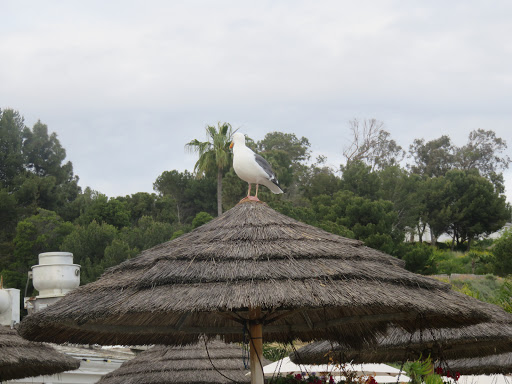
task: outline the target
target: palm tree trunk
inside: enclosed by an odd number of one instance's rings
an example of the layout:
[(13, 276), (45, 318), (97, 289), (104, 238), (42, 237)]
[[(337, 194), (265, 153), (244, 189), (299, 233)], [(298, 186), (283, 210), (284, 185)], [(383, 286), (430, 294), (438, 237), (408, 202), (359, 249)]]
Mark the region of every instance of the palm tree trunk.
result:
[(217, 177), (217, 196), (218, 212), (218, 216), (221, 216), (222, 214), (222, 171), (219, 167)]

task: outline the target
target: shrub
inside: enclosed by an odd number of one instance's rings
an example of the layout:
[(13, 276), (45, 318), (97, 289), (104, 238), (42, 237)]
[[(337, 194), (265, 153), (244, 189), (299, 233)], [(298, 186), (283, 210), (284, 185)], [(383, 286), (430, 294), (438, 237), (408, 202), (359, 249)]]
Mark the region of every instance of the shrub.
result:
[(495, 273), (500, 276), (505, 276), (512, 273), (512, 231), (508, 230), (503, 233), (501, 237), (495, 241), (494, 249), (492, 249), (495, 259)]
[(206, 212), (200, 212), (198, 213), (197, 213), (192, 222), (192, 226), (194, 229), (202, 225), (207, 223), (213, 219), (213, 217), (209, 214)]
[(412, 246), (408, 249), (402, 259), (406, 262), (406, 269), (413, 272), (418, 273), (426, 273), (430, 274), (434, 272), (433, 270), (431, 261), (434, 250), (430, 245), (423, 243), (417, 243)]

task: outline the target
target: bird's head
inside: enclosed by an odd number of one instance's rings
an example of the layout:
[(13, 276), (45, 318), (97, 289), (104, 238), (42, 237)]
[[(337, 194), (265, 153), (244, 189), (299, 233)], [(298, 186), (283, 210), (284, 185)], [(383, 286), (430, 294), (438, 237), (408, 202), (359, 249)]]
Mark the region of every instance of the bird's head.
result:
[(236, 144), (240, 144), (245, 145), (245, 135), (241, 133), (237, 132), (236, 131), (233, 135), (231, 145), (230, 143), (230, 148), (234, 148), (232, 147)]

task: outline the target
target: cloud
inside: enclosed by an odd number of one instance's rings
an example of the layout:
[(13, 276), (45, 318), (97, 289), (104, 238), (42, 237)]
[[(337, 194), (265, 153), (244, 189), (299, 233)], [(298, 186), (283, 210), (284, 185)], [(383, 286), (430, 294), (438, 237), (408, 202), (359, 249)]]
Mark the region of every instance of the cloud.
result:
[(494, 130), (512, 145), (509, 131), (512, 120), (508, 101), (512, 99), (512, 23), (512, 4), (498, 0), (491, 6), (477, 1), (433, 2), (370, 1), (350, 2), (263, 1), (254, 3), (231, 1), (200, 1), (174, 2), (150, 1), (28, 2), (7, 1), (3, 6), (4, 21), (0, 27), (0, 50), (5, 53), (0, 63), (0, 108), (13, 107), (24, 115), (29, 125), (40, 119), (58, 134), (82, 182), (109, 195), (127, 194), (150, 189), (157, 175), (168, 169), (192, 169), (195, 157), (184, 152), (184, 144), (193, 138), (202, 139), (205, 125), (226, 120), (258, 140), (271, 131), (291, 132), (309, 138), (315, 151), (329, 154), (329, 162), (339, 165), (341, 149), (349, 137), (348, 121), (354, 118), (376, 118), (383, 121), (394, 139), (405, 148), (416, 138), (432, 139), (448, 133), (456, 144), (466, 140), (469, 131), (479, 128)]

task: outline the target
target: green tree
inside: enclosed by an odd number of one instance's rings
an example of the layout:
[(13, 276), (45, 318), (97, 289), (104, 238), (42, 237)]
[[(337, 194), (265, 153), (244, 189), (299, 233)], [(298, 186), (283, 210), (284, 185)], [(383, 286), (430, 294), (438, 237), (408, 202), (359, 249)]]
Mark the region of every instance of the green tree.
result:
[(481, 129), (470, 132), (467, 144), (457, 149), (456, 158), (456, 167), (462, 170), (469, 171), (473, 169), (477, 169), (481, 175), (489, 179), (499, 172), (508, 168), (511, 161), (510, 157), (506, 155), (500, 156), (502, 152), (506, 151), (507, 147), (506, 142), (502, 139), (496, 136), (495, 132), (490, 130), (488, 131)]
[(77, 197), (80, 190), (78, 186), (78, 177), (74, 176), (71, 161), (63, 164), (66, 154), (55, 133), (49, 134), (47, 126), (38, 121), (32, 129), (24, 126), (23, 119), (18, 112), (11, 110), (0, 111), (0, 186), (15, 194), (17, 201), (19, 215), (24, 217), (35, 214), (37, 207), (55, 211), (60, 214), (64, 207)]
[(192, 222), (192, 226), (194, 229), (202, 225), (207, 223), (213, 219), (213, 217), (209, 214), (205, 212), (199, 212), (195, 217)]
[(24, 216), (35, 214), (38, 208), (48, 209), (46, 210), (56, 211), (61, 203), (58, 198), (57, 193), (57, 186), (55, 176), (48, 176), (44, 177), (38, 176), (32, 173), (25, 173), (25, 175), (17, 180), (18, 184), (14, 193), (16, 198), (20, 213)]
[(452, 144), (450, 138), (445, 135), (437, 139), (425, 143), (425, 139), (416, 139), (410, 147), (409, 153), (414, 163), (409, 166), (412, 172), (420, 175), (423, 177), (433, 177), (444, 176), (446, 172), (454, 167), (456, 149)]
[(179, 222), (176, 209), (176, 202), (172, 196), (157, 196), (155, 203), (155, 207), (156, 211), (155, 220), (160, 222), (169, 223), (175, 223)]
[(503, 232), (499, 239), (497, 239), (492, 250), (495, 258), (495, 273), (500, 276), (506, 276), (512, 274), (512, 231), (508, 230)]
[(446, 175), (449, 185), (450, 200), (447, 202), (452, 211), (452, 215), (453, 220), (451, 224), (450, 231), (458, 243), (468, 240), (468, 251), (472, 240), (482, 235), (487, 235), (500, 229), (510, 217), (510, 206), (507, 205), (505, 196), (497, 192), (494, 188), (493, 184), (487, 179), (479, 175), (478, 171), (474, 170), (467, 172), (456, 170), (451, 170)]
[(287, 194), (290, 195), (298, 192), (297, 184), (299, 175), (305, 166), (304, 162), (308, 161), (310, 157), (310, 144), (308, 139), (304, 137), (297, 138), (295, 134), (276, 132), (266, 133), (265, 138), (257, 143), (257, 150), (271, 165), (278, 178), (281, 185), (287, 189)]
[(423, 197), (423, 210), (420, 219), (420, 224), (428, 224), (431, 234), (431, 241), (434, 246), (436, 239), (442, 234), (448, 231), (454, 220), (454, 213), (452, 204), (453, 198), (453, 194), (450, 190), (449, 183), (445, 176), (428, 178), (422, 183)]
[(434, 253), (434, 248), (424, 243), (420, 243), (416, 244), (405, 244), (406, 249), (402, 250), (404, 254), (402, 258), (406, 262), (405, 268), (411, 272), (423, 274), (427, 274), (435, 272), (432, 268), (432, 260)]
[[(112, 243), (106, 246), (103, 259), (101, 260), (100, 267), (93, 271), (94, 275), (101, 273), (108, 268), (120, 264), (120, 263), (133, 257), (138, 253), (138, 249), (131, 249), (128, 243), (120, 239), (117, 238), (112, 241)], [(92, 274), (88, 271), (88, 275)]]
[(0, 110), (0, 187), (5, 188), (12, 191), (14, 184), (14, 179), (24, 172), (24, 166), (25, 162), (22, 150), (22, 138), (24, 127), (24, 121), (18, 112), (10, 109)]
[(44, 188), (48, 193), (37, 196), (32, 195), (34, 202), (37, 206), (56, 211), (60, 213), (63, 208), (77, 197), (80, 191), (78, 184), (78, 177), (73, 174), (73, 167), (70, 161), (63, 163), (66, 156), (66, 151), (61, 145), (56, 133), (48, 134), (48, 127), (39, 121), (30, 129), (26, 126), (23, 131), (23, 143), (22, 150), (25, 161), (24, 165), (30, 176), (24, 184), (28, 183), (30, 185), (29, 190), (33, 190), (34, 185), (40, 185), (39, 189)]
[(298, 138), (292, 133), (272, 132), (266, 134), (263, 140), (259, 141), (257, 144), (257, 148), (259, 152), (263, 152), (278, 151), (286, 153), (290, 165), (294, 165), (309, 160), (310, 156), (310, 144), (308, 139), (304, 137)]
[(65, 237), (73, 231), (73, 224), (63, 221), (55, 212), (45, 210), (40, 208), (36, 214), (18, 223), (16, 229), (16, 235), (14, 239), (14, 252), (9, 264), (8, 269), (17, 274), (17, 280), (9, 282), (10, 286), (20, 289), (24, 286), (26, 279), (26, 274), (30, 270), (31, 266), (37, 264), (39, 253), (46, 252), (55, 251), (59, 249)]
[(6, 189), (0, 188), (0, 224), (1, 222), (0, 231), (0, 269), (2, 269), (3, 264), (2, 260), (10, 253), (11, 248), (9, 243), (13, 240), (18, 217), (17, 215), (16, 200), (13, 194), (9, 193)]
[(98, 191), (93, 190), (89, 187), (86, 187), (84, 191), (79, 193), (75, 198), (63, 207), (59, 211), (62, 218), (67, 221), (73, 222), (81, 216), (96, 200), (100, 194)]
[(100, 194), (94, 196), (91, 202), (86, 206), (84, 211), (75, 222), (81, 225), (86, 225), (94, 221), (110, 224), (119, 229), (130, 225), (130, 213), (127, 208), (127, 203), (116, 198), (109, 199), (106, 195)]
[(152, 194), (144, 192), (139, 192), (137, 193), (123, 197), (117, 197), (116, 199), (121, 202), (126, 204), (126, 208), (130, 215), (130, 221), (132, 225), (138, 222), (142, 217), (147, 216), (154, 218), (158, 217), (158, 210), (157, 206), (158, 196), (154, 193)]
[(424, 190), (421, 179), (418, 175), (412, 174), (403, 169), (398, 166), (388, 166), (377, 173), (380, 181), (380, 188), (377, 195), (381, 199), (391, 201), (397, 214), (397, 220), (393, 225), (394, 228), (401, 231), (409, 230), (410, 232), (420, 221), (420, 217), (421, 213), (424, 209)]
[[(319, 226), (327, 230), (330, 227), (348, 234), (350, 230), (356, 239), (364, 241), (367, 245), (386, 252), (392, 253), (396, 243), (401, 243), (403, 240), (403, 233), (394, 230), (393, 225), (396, 219), (396, 213), (393, 209), (393, 205), (390, 201), (380, 200), (373, 201), (356, 195), (349, 191), (340, 191), (331, 196), (323, 195), (313, 198), (313, 208), (316, 214)], [(335, 222), (336, 226), (331, 225)]]
[[(232, 168), (224, 175), (223, 182), (223, 207), (227, 210), (233, 207), (240, 201), (240, 197), (247, 195), (247, 183), (238, 177), (233, 168)], [(261, 192), (265, 192), (264, 189), (260, 189), (259, 193), (262, 197)], [(262, 196), (265, 198), (265, 195)]]
[(215, 195), (216, 184), (214, 179), (210, 177), (196, 178), (187, 171), (181, 172), (176, 170), (165, 171), (158, 177), (153, 185), (154, 190), (158, 192), (160, 196), (167, 199), (160, 202), (169, 209), (171, 203), (175, 208), (175, 216), (179, 224), (190, 223), (197, 213), (203, 211), (211, 214), (215, 214), (217, 205), (215, 199), (211, 197)]
[(378, 199), (381, 186), (379, 177), (377, 173), (372, 171), (371, 166), (368, 165), (361, 161), (353, 161), (344, 166), (342, 170), (341, 187), (343, 190), (352, 191), (355, 195), (372, 200)]
[(351, 230), (354, 232), (355, 238), (364, 241), (366, 245), (376, 249), (379, 249), (389, 254), (393, 253), (394, 247), (394, 241), (403, 241), (403, 233), (394, 230), (393, 224), (396, 220), (396, 213), (393, 208), (393, 204), (389, 201), (383, 200), (370, 201), (359, 197), (353, 199), (347, 208), (346, 214), (349, 221)]
[(295, 199), (296, 200), (278, 200), (274, 201), (269, 204), (272, 208), (281, 213), (302, 222), (312, 225), (319, 226), (316, 218), (316, 214), (311, 205), (310, 201), (306, 199), (299, 200)]
[(378, 169), (383, 169), (389, 166), (393, 166), (398, 165), (405, 155), (405, 151), (396, 142), (390, 138), (390, 133), (383, 129), (384, 123), (374, 119), (366, 119), (362, 121), (355, 119), (349, 122), (352, 138), (351, 143), (343, 149), (343, 154), (346, 159), (346, 167), (355, 162), (362, 162), (369, 166), (372, 171)]
[(94, 281), (103, 271), (101, 263), (105, 255), (105, 249), (111, 244), (113, 240), (117, 238), (118, 232), (116, 228), (112, 225), (105, 223), (99, 224), (94, 220), (88, 224), (76, 226), (74, 230), (64, 239), (61, 245), (60, 250), (73, 253), (74, 257), (75, 263), (82, 265), (81, 278), (82, 284)]
[(175, 229), (170, 223), (167, 223), (156, 221), (150, 216), (144, 216), (140, 218), (135, 226), (123, 228), (119, 238), (129, 245), (131, 249), (137, 249), (140, 251), (147, 249), (170, 240), (171, 237)]
[(201, 142), (195, 139), (186, 144), (186, 148), (193, 152), (198, 153), (199, 158), (195, 165), (194, 170), (198, 176), (202, 176), (206, 174), (216, 174), (217, 180), (217, 213), (219, 217), (222, 213), (222, 183), (223, 175), (230, 165), (232, 156), (229, 148), (233, 132), (230, 124), (226, 123), (221, 124), (219, 121), (217, 127), (211, 126), (206, 126), (207, 142)]
[(185, 212), (188, 201), (187, 191), (193, 177), (188, 171), (180, 172), (176, 170), (165, 171), (158, 177), (153, 185), (155, 191), (159, 192), (160, 196), (170, 196), (175, 202), (178, 223), (181, 223), (188, 212)]
[(156, 221), (172, 224), (178, 221), (176, 210), (176, 202), (172, 196), (166, 195), (158, 195), (154, 193), (139, 192), (134, 194), (123, 197), (117, 197), (116, 199), (126, 204), (126, 208), (130, 215), (130, 221), (132, 226), (137, 224), (141, 218), (150, 217)]
[(48, 126), (39, 121), (33, 126), (32, 130), (26, 127), (23, 132), (23, 151), (26, 161), (25, 166), (28, 170), (37, 175), (42, 177), (50, 175), (56, 177), (58, 184), (71, 180), (73, 177), (73, 168), (71, 162), (63, 163), (66, 156), (66, 151), (61, 145), (56, 133), (48, 134)]
[(325, 165), (326, 161), (326, 156), (318, 156), (315, 163), (303, 168), (303, 172), (299, 175), (300, 185), (300, 189), (305, 198), (310, 200), (315, 196), (322, 195), (322, 194), (331, 196), (340, 189), (340, 178), (335, 175), (334, 171)]

